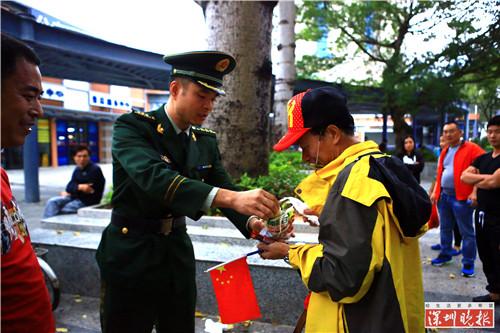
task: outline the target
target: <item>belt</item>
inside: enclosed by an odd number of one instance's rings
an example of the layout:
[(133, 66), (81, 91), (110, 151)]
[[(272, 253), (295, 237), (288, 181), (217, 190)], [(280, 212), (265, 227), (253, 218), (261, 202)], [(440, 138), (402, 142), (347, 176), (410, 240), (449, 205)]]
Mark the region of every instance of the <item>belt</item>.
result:
[(127, 218), (113, 213), (111, 219), (111, 224), (121, 229), (122, 233), (125, 234), (130, 230), (135, 231), (146, 233), (156, 233), (166, 235), (170, 234), (174, 230), (182, 228), (186, 226), (185, 217), (169, 217), (161, 219), (155, 219)]

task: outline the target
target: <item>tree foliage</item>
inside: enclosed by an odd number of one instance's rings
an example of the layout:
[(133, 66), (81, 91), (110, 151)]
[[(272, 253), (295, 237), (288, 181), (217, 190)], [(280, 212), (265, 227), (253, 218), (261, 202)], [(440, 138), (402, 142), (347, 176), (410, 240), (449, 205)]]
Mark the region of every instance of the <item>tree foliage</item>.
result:
[[(314, 78), (314, 73), (334, 67), (356, 57), (363, 57), (368, 71), (371, 63), (382, 65), (382, 74), (380, 78), (374, 77), (367, 83), (382, 88), (384, 97), (383, 110), (392, 116), (397, 139), (410, 130), (404, 119), (404, 114), (416, 112), (424, 106), (440, 112), (456, 108), (457, 100), (466, 96), (464, 86), (474, 84), (491, 86), (493, 81), (498, 83), (499, 73), (499, 30), (500, 15), (498, 9), (498, 2), (466, 0), (462, 1), (440, 2), (418, 1), (388, 2), (375, 1), (349, 2), (330, 1), (322, 2), (304, 2), (299, 9), (299, 22), (304, 23), (306, 28), (299, 33), (298, 39), (317, 41), (333, 30), (339, 34), (331, 50), (333, 56), (320, 59), (314, 56), (304, 57), (298, 64), (298, 73), (300, 77)], [(419, 50), (427, 49), (429, 42), (434, 40), (437, 27), (441, 29), (448, 27), (452, 32), (451, 41), (440, 50), (415, 53), (409, 51), (416, 37), (420, 41)], [(487, 22), (478, 25), (478, 16)], [(350, 51), (355, 44), (355, 52)]]

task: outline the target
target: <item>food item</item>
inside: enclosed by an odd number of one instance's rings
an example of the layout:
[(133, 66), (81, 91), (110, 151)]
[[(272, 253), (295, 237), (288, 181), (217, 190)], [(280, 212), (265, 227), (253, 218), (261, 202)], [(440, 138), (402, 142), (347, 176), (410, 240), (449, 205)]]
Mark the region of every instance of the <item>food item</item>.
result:
[(274, 239), (285, 239), (289, 237), (289, 233), (292, 231), (293, 217), (295, 212), (293, 206), (289, 201), (285, 200), (286, 201), (281, 201), (280, 207), (280, 211), (278, 215), (270, 219), (266, 223), (267, 231), (270, 235), (269, 236)]

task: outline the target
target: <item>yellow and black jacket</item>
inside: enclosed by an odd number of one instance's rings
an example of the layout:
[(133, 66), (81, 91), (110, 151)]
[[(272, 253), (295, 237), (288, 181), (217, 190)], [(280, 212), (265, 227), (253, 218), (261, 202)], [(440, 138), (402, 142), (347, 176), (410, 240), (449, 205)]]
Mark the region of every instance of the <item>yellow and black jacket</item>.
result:
[(289, 253), (290, 263), (300, 271), (304, 283), (312, 292), (306, 320), (306, 332), (392, 332), (418, 333), (424, 331), (424, 313), (422, 275), (418, 238), (425, 230), (431, 206), (427, 195), (400, 161), (381, 153), (374, 142), (370, 141), (352, 145), (336, 159), (304, 180), (295, 190), (307, 204), (321, 213), (320, 218), (319, 244), (299, 245), (291, 246)]

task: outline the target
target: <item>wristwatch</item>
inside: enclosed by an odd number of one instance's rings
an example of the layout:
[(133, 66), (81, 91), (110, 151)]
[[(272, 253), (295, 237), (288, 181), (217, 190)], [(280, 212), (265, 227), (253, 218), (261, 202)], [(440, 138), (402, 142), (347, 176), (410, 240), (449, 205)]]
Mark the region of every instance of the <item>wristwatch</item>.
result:
[(286, 263), (290, 265), (289, 257), (288, 252), (283, 258), (283, 259)]

